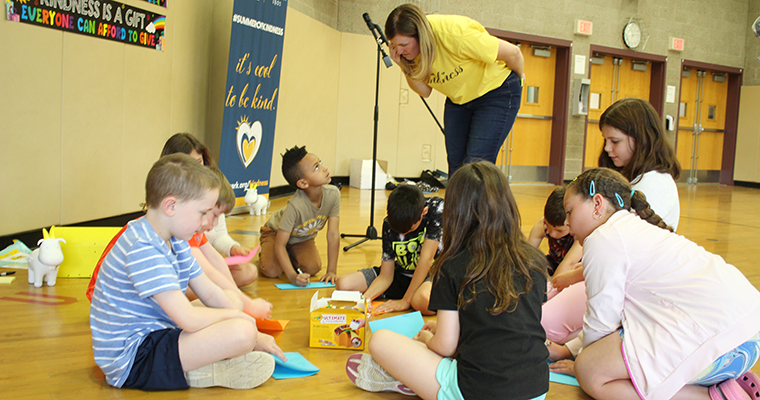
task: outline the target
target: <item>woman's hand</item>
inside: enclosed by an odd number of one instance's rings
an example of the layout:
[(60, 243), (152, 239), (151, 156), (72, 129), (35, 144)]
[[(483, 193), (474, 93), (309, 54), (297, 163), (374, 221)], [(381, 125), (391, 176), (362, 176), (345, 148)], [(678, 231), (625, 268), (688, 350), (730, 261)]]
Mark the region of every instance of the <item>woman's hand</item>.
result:
[(397, 50), (397, 46), (389, 43), (389, 50), (391, 59), (397, 64), (401, 64), (401, 57)]

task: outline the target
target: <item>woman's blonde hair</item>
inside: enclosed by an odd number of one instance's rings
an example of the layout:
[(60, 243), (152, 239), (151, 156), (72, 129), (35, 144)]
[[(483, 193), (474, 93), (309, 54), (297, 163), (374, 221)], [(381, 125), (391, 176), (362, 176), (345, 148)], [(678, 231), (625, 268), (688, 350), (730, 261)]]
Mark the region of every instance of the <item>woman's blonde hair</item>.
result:
[(391, 12), (386, 20), (385, 29), (385, 33), (389, 40), (397, 35), (401, 35), (414, 38), (418, 41), (419, 45), (420, 54), (418, 58), (410, 61), (402, 57), (400, 66), (405, 75), (416, 81), (427, 83), (432, 72), (432, 64), (435, 58), (436, 54), (435, 50), (436, 46), (435, 39), (431, 25), (422, 10), (415, 6), (410, 4), (405, 4), (398, 7)]

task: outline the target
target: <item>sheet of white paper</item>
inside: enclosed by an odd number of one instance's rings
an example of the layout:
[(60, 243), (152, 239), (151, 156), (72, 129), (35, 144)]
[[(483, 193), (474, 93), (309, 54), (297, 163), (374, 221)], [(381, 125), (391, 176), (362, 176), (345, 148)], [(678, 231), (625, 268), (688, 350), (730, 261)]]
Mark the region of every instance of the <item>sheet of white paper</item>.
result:
[(589, 109), (595, 109), (593, 110), (599, 109), (600, 105), (600, 93), (595, 93), (591, 92), (589, 96)]
[(675, 103), (676, 90), (676, 86), (667, 85), (666, 102), (667, 103)]
[(575, 58), (574, 69), (574, 73), (576, 74), (585, 75), (586, 56), (584, 55), (576, 55)]

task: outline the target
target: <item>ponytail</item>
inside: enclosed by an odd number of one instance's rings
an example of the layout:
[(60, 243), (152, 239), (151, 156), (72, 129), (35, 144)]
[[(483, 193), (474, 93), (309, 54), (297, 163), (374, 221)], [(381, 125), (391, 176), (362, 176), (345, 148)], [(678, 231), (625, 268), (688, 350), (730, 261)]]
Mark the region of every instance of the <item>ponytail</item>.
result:
[(635, 211), (638, 216), (651, 224), (670, 231), (673, 232), (673, 228), (667, 225), (660, 216), (655, 213), (650, 207), (643, 192), (632, 190), (633, 195), (631, 198), (631, 208)]

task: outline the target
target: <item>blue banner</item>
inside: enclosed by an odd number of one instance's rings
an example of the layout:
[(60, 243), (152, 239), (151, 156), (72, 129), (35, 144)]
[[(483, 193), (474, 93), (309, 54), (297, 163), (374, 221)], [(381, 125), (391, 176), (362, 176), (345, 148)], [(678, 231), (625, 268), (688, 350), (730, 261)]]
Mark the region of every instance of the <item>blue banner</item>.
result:
[(269, 186), (279, 88), (287, 0), (235, 0), (233, 10), (229, 56), (224, 103), (223, 130), (221, 136), (219, 167), (231, 183), (240, 204), (248, 186), (256, 185), (259, 194), (269, 194)]

